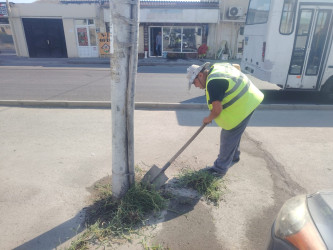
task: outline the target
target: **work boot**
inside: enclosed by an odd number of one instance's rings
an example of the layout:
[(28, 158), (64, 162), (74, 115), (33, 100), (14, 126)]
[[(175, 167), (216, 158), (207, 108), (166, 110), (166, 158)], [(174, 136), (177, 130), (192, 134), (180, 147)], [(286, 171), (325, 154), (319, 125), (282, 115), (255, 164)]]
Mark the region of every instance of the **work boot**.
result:
[(240, 157), (234, 157), (232, 161), (234, 163), (236, 163), (240, 161)]
[(226, 172), (223, 172), (216, 169), (216, 167), (207, 167), (203, 169), (200, 171), (204, 171), (209, 173), (216, 177), (223, 178), (221, 177), (225, 176)]

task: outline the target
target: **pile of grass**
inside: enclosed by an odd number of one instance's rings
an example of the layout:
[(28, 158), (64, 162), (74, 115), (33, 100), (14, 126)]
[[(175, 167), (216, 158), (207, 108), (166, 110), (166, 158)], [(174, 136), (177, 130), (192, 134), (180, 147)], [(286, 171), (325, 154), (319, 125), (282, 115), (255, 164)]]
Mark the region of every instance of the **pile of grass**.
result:
[(148, 186), (140, 184), (137, 184), (131, 188), (121, 200), (115, 200), (112, 196), (111, 185), (97, 186), (99, 197), (94, 204), (87, 209), (86, 222), (87, 225), (84, 233), (80, 235), (76, 241), (72, 243), (69, 249), (74, 250), (81, 249), (79, 250), (88, 249), (89, 244), (97, 244), (104, 245), (116, 238), (126, 238), (128, 234), (132, 233), (145, 223), (145, 216), (153, 212), (158, 212), (166, 206), (166, 201), (159, 192)]
[(201, 171), (185, 170), (180, 174), (178, 178), (180, 187), (184, 187), (191, 188), (195, 190), (200, 194), (204, 196), (207, 200), (212, 202), (217, 205), (221, 198), (225, 189), (225, 186), (222, 178), (215, 176), (210, 173), (206, 171)]

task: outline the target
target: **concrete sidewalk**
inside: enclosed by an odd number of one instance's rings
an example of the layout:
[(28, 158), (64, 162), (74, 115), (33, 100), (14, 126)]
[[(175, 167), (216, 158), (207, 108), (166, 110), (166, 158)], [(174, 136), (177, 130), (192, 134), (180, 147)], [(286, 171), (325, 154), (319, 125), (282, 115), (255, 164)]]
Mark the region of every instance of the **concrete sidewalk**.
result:
[[(91, 196), (88, 190), (95, 183), (103, 178), (111, 175), (111, 111), (99, 109), (45, 109), (0, 107), (0, 156), (0, 235), (1, 249), (62, 249), (67, 246), (79, 230), (77, 230), (84, 217), (84, 208), (89, 204)], [(241, 145), (242, 153), (240, 162), (231, 168), (225, 178), (227, 190), (219, 207), (214, 207), (201, 200), (183, 209), (181, 215), (167, 210), (149, 233), (148, 241), (156, 245), (161, 244), (172, 249), (264, 249), (270, 234), (270, 227), (281, 204), (290, 196), (332, 186), (333, 172), (325, 167), (333, 164), (333, 159), (331, 155), (333, 136), (333, 116), (332, 111), (292, 111), (292, 119), (287, 111), (273, 111), (257, 110), (244, 136)], [(135, 110), (135, 164), (145, 172), (154, 164), (162, 167), (198, 128), (207, 112), (202, 110), (151, 111), (144, 110)], [(181, 169), (188, 168), (198, 170), (213, 163), (218, 153), (220, 128), (209, 124), (166, 172), (171, 180)], [(121, 246), (117, 245), (115, 249), (142, 249), (142, 244), (129, 243)], [(317, 143), (314, 149), (311, 135), (307, 136), (310, 130), (315, 133)], [(316, 168), (311, 167), (312, 159), (317, 159)], [(312, 112), (319, 118), (314, 120), (308, 116)], [(308, 179), (322, 173), (322, 178)], [(319, 117), (326, 117), (325, 123), (320, 122)], [(299, 159), (290, 164), (290, 159)], [(295, 138), (291, 138), (289, 134), (295, 134)], [(303, 145), (299, 149), (293, 145)], [(322, 147), (317, 142), (324, 143)]]
[[(1, 249), (53, 249), (66, 246), (76, 234), (76, 230), (84, 218), (84, 209), (89, 203), (90, 194), (87, 189), (100, 179), (111, 175), (111, 110), (63, 109), (39, 109), (0, 107), (0, 133), (1, 137), (0, 150), (0, 170), (1, 224), (0, 233)], [(135, 165), (146, 171), (154, 164), (162, 167), (197, 129), (207, 112), (194, 110), (179, 110), (177, 111), (135, 111)], [(179, 245), (171, 247), (172, 234), (168, 225), (180, 224), (178, 220), (170, 220), (163, 227), (170, 239), (156, 236), (161, 243), (166, 240), (172, 249), (202, 249), (206, 246), (218, 249), (222, 236), (229, 241), (234, 241), (225, 232), (217, 238), (213, 233), (224, 228), (215, 229), (214, 220), (204, 202), (200, 202), (188, 212), (191, 219), (190, 224), (182, 224), (183, 230), (191, 224), (198, 229), (190, 231), (198, 238), (191, 240), (194, 235), (190, 235), (177, 240)], [(209, 125), (167, 171), (167, 175), (171, 178), (184, 168), (200, 169), (213, 162), (218, 151), (218, 139), (220, 130), (217, 126)], [(243, 155), (244, 160), (252, 163), (245, 168), (265, 169), (265, 163), (252, 156)], [(262, 177), (268, 177), (268, 171), (263, 171)], [(199, 217), (200, 213), (207, 213), (207, 217)], [(257, 190), (255, 183), (247, 183)], [(139, 244), (132, 249), (141, 249)], [(246, 230), (240, 234), (245, 237)], [(210, 239), (209, 245), (205, 238)], [(254, 199), (252, 205), (258, 202)], [(184, 220), (184, 216), (177, 219)], [(245, 211), (242, 216), (247, 216)], [(216, 216), (222, 216), (220, 212)], [(200, 225), (207, 228), (198, 227)]]

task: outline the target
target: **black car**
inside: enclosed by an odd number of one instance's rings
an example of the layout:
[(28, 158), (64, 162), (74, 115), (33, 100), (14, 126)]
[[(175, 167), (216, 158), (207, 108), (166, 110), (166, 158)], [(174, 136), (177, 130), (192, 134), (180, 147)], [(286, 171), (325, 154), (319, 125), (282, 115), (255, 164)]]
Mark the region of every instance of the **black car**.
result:
[(333, 250), (333, 190), (331, 191), (323, 191), (308, 195), (302, 195), (294, 197), (286, 201), (279, 212), (272, 227), (271, 238), (268, 248), (270, 250), (287, 250), (291, 249), (310, 250)]

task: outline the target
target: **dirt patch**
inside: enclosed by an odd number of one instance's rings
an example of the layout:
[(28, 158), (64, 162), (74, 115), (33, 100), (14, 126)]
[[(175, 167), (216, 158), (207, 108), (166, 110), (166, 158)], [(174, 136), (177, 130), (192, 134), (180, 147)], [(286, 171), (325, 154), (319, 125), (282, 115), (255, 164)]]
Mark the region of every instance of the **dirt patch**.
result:
[(95, 201), (100, 197), (100, 192), (98, 188), (95, 188), (100, 186), (100, 187), (104, 186), (111, 185), (111, 181), (112, 177), (110, 176), (106, 176), (96, 182), (91, 186), (86, 188), (86, 190), (92, 195), (89, 198), (88, 203), (91, 204)]
[(170, 200), (169, 206), (163, 220), (163, 223), (158, 233), (151, 241), (152, 244), (160, 244), (173, 250), (180, 249), (184, 250), (189, 249), (222, 249), (222, 248), (215, 236), (216, 231), (213, 219), (210, 206), (208, 205), (198, 197), (194, 198), (186, 196), (180, 196)]

